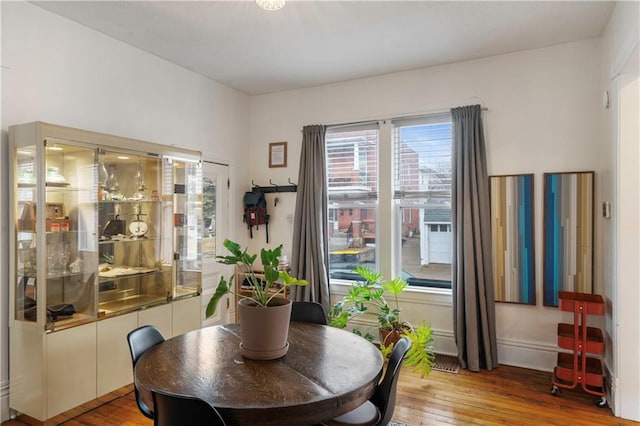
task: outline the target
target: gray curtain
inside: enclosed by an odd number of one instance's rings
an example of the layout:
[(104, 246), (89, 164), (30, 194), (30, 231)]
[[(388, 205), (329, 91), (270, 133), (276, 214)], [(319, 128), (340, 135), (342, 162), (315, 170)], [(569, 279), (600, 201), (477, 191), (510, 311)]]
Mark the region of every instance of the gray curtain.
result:
[(327, 218), (327, 188), (325, 150), (325, 137), (326, 127), (322, 125), (310, 125), (303, 128), (302, 146), (300, 159), (296, 205), (295, 209), (291, 264), (292, 274), (298, 278), (309, 280), (309, 285), (302, 287), (295, 286), (291, 287), (291, 299), (295, 301), (313, 301), (322, 304), (326, 311), (330, 309), (328, 263)]
[(452, 280), (454, 323), (454, 335), (461, 365), (472, 371), (479, 371), (481, 367), (490, 370), (498, 366), (495, 324), (495, 310), (491, 250), (491, 234), (489, 192), (489, 182), (487, 173), (486, 156), (480, 105), (457, 107), (451, 110), (454, 133), (452, 171), (452, 203), (453, 239), (455, 246), (452, 263)]

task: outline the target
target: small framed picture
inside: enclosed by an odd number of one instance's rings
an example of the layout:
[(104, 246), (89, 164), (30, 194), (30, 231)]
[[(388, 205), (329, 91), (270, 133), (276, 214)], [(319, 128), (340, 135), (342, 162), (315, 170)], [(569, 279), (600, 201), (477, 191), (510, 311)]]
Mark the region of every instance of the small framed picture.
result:
[(269, 144), (269, 168), (280, 167), (287, 167), (287, 142), (275, 142)]
[(46, 217), (50, 219), (53, 218), (59, 218), (64, 217), (64, 204), (58, 203), (46, 203)]

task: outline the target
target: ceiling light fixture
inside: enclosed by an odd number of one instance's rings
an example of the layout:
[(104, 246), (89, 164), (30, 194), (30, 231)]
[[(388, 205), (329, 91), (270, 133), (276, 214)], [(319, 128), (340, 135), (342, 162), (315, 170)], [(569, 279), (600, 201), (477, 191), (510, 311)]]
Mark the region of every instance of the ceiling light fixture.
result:
[(275, 11), (281, 9), (285, 6), (286, 2), (286, 0), (256, 0), (256, 4), (261, 8), (268, 11)]

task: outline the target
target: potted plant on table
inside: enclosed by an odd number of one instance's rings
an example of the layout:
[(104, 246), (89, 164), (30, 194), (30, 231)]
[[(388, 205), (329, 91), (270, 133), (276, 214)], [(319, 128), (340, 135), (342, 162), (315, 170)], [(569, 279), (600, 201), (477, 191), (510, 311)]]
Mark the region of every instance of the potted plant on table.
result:
[[(427, 376), (434, 365), (435, 356), (432, 345), (433, 339), (431, 327), (424, 321), (417, 327), (400, 318), (401, 311), (398, 296), (404, 292), (408, 286), (407, 282), (400, 278), (383, 281), (382, 275), (365, 266), (359, 266), (354, 270), (362, 279), (352, 285), (347, 295), (331, 307), (329, 313), (330, 325), (340, 328), (345, 328), (351, 320), (362, 315), (375, 315), (379, 327), (380, 339), (380, 348), (384, 357), (391, 353), (393, 347), (400, 337), (405, 336), (411, 340), (412, 345), (406, 357), (405, 365), (411, 366), (423, 377)], [(376, 338), (369, 333), (363, 334), (358, 328), (352, 328), (353, 332), (362, 336), (368, 340), (372, 341)], [(393, 301), (391, 305), (384, 294), (390, 295)]]
[(239, 266), (245, 276), (250, 289), (247, 293), (237, 294), (233, 289), (234, 274), (227, 280), (224, 276), (220, 279), (217, 289), (207, 305), (206, 316), (210, 317), (214, 314), (218, 303), (226, 294), (230, 293), (239, 296), (238, 311), (242, 340), (240, 351), (243, 356), (254, 359), (274, 359), (285, 355), (288, 349), (288, 333), (291, 310), (291, 301), (281, 296), (285, 288), (292, 285), (308, 285), (307, 280), (300, 280), (289, 275), (287, 271), (278, 270), (279, 258), (282, 252), (282, 245), (272, 249), (261, 249), (260, 258), (263, 271), (257, 274), (253, 266), (258, 254), (250, 254), (237, 243), (227, 239), (222, 243), (231, 255), (216, 257), (219, 263)]

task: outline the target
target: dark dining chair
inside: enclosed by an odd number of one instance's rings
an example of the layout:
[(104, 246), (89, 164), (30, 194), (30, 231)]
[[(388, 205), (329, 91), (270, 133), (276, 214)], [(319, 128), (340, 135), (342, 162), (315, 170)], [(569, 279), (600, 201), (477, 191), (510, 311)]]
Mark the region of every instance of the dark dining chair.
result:
[[(135, 370), (135, 366), (138, 360), (147, 350), (156, 345), (165, 341), (163, 334), (155, 327), (150, 325), (145, 325), (130, 332), (127, 337), (132, 360), (132, 366)], [(153, 410), (144, 403), (134, 381), (134, 388), (136, 400), (139, 409), (144, 416), (150, 419), (154, 419), (154, 415)]]
[(154, 426), (198, 426), (202, 425), (215, 426), (223, 426), (226, 424), (216, 409), (207, 402), (198, 398), (182, 395), (170, 393), (158, 390), (152, 390), (153, 403), (155, 408)]
[(387, 425), (392, 417), (395, 406), (397, 384), (403, 359), (411, 347), (411, 342), (407, 337), (403, 337), (395, 344), (391, 355), (388, 361), (387, 368), (383, 379), (378, 385), (373, 396), (365, 403), (353, 410), (328, 422), (328, 426), (341, 426), (345, 425), (356, 426), (370, 426)]
[(309, 323), (314, 323), (323, 325), (327, 325), (327, 318), (323, 306), (316, 302), (304, 302), (294, 301), (292, 304), (291, 317), (290, 321), (304, 322)]

